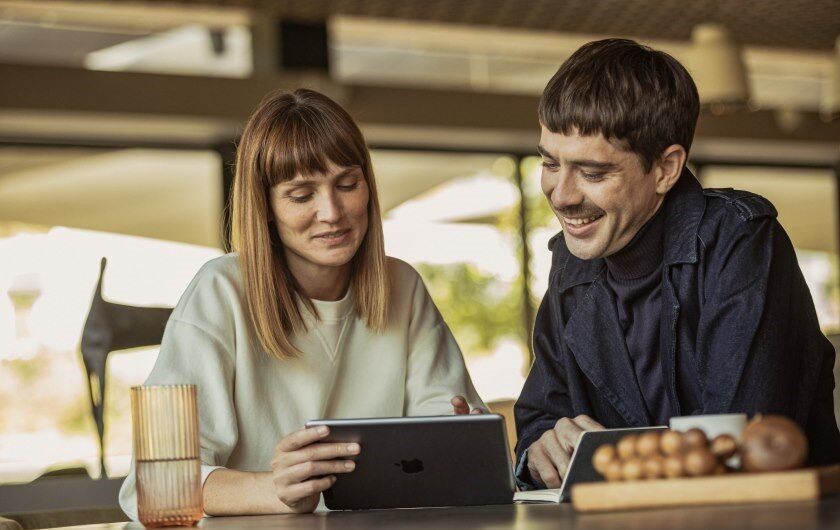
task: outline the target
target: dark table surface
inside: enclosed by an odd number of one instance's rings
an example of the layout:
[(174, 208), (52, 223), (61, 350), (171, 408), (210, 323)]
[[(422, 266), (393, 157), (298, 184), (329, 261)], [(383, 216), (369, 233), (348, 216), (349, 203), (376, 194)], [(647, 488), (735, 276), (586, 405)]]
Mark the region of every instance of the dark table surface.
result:
[[(662, 509), (588, 514), (576, 513), (570, 505), (509, 505), (453, 508), (417, 509), (347, 512), (332, 512), (320, 514), (206, 518), (199, 523), (199, 528), (210, 530), (259, 529), (329, 530), (385, 529), (436, 530), (511, 529), (520, 530), (555, 529), (708, 529), (774, 529), (779, 528), (812, 529), (840, 529), (840, 495), (819, 501)], [(74, 528), (90, 530), (133, 530), (143, 528), (137, 523), (121, 523), (83, 526)]]

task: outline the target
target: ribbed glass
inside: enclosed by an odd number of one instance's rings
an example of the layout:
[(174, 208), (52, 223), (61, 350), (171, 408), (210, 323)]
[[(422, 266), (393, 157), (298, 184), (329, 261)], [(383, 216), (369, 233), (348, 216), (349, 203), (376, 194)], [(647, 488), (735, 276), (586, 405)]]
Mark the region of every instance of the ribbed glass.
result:
[(168, 385), (164, 386), (141, 386), (131, 388), (131, 399), (138, 513), (139, 519), (144, 526), (152, 528), (167, 526), (192, 526), (201, 519), (203, 512), (201, 491), (198, 411), (195, 385)]

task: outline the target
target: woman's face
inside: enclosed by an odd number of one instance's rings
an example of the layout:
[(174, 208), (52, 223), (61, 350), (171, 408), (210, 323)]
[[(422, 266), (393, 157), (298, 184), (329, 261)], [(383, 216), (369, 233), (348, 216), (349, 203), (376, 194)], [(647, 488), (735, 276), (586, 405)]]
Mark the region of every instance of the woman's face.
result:
[(304, 271), (315, 271), (326, 268), (339, 268), (348, 266), (364, 239), (368, 226), (368, 212), (369, 190), (362, 170), (359, 166), (341, 167), (330, 162), (326, 172), (320, 174), (304, 175), (298, 174), (291, 180), (277, 184), (270, 190), (270, 203), (278, 233), (285, 250), (285, 257), (290, 268), (296, 275)]

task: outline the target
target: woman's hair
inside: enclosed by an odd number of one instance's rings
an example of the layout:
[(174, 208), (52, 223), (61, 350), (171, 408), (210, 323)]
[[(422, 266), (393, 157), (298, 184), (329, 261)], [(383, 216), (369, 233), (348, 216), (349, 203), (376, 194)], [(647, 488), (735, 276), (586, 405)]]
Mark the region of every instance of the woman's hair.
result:
[(237, 253), (250, 320), (260, 344), (267, 353), (279, 359), (293, 358), (300, 353), (290, 340), (293, 334), (307, 331), (300, 304), (306, 305), (317, 317), (317, 311), (309, 298), (297, 295), (297, 284), (287, 265), (269, 201), (271, 187), (300, 175), (308, 175), (326, 172), (330, 162), (340, 167), (358, 166), (362, 169), (369, 191), (367, 232), (351, 263), (351, 288), (354, 296), (356, 313), (363, 318), (368, 328), (380, 333), (386, 327), (388, 311), (388, 279), (380, 208), (369, 154), (363, 135), (349, 114), (336, 103), (324, 95), (311, 90), (301, 89), (292, 92), (280, 91), (269, 94), (251, 115), (238, 144), (233, 192), (231, 200), (232, 246)]

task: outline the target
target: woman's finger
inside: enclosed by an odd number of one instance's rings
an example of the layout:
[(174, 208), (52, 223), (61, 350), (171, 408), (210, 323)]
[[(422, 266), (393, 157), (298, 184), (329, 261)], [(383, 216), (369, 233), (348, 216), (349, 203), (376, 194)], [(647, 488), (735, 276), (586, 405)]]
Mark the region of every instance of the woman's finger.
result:
[(349, 473), (355, 469), (355, 463), (351, 460), (330, 460), (328, 461), (309, 461), (292, 466), (281, 473), (285, 476), (285, 482), (290, 485), (301, 483), (312, 477), (317, 477), (340, 473)]
[(313, 443), (313, 444), (295, 451), (278, 455), (277, 462), (286, 467), (302, 463), (308, 461), (339, 459), (343, 457), (351, 457), (360, 454), (360, 447), (358, 443)]
[(326, 437), (329, 433), (329, 428), (325, 426), (316, 426), (318, 427), (305, 428), (283, 437), (279, 442), (276, 449), (283, 452), (291, 452), (306, 446)]
[(282, 502), (291, 507), (302, 500), (313, 495), (318, 494), (328, 489), (336, 482), (336, 476), (328, 476), (284, 487), (282, 491), (278, 493), (278, 497)]

